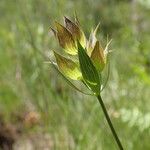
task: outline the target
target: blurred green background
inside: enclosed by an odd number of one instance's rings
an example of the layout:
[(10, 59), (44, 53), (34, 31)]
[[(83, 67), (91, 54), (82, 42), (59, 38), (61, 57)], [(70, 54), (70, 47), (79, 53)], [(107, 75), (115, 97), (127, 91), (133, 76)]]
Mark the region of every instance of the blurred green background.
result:
[(45, 58), (40, 54), (51, 55), (51, 49), (59, 49), (58, 45), (53, 35), (50, 31), (50, 26), (53, 26), (55, 19), (63, 24), (63, 16), (67, 16), (72, 19), (75, 11), (76, 11), (82, 27), (88, 37), (92, 27), (94, 27), (100, 22), (100, 27), (97, 37), (105, 44), (108, 37), (113, 39), (111, 46), (113, 52), (111, 56), (111, 69), (110, 78), (107, 86), (102, 95), (108, 111), (111, 117), (115, 128), (124, 146), (124, 150), (150, 150), (150, 0), (57, 0), (0, 0), (0, 121), (11, 124), (17, 128), (20, 121), (18, 116), (26, 116), (27, 112), (35, 112), (35, 120), (37, 119), (32, 127), (25, 125), (23, 128), (20, 136), (39, 133), (48, 134), (51, 138), (52, 147), (48, 149), (65, 150), (116, 150), (117, 146), (114, 140), (97, 100), (92, 97), (85, 96), (77, 92), (68, 85), (49, 64), (44, 62), (49, 60)]

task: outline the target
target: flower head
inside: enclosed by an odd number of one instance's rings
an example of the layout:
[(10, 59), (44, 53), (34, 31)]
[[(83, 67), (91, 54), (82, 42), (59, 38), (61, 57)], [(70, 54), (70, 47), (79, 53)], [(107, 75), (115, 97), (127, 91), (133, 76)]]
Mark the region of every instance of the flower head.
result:
[[(63, 25), (57, 22), (55, 22), (55, 29), (51, 28), (55, 36), (58, 40), (60, 46), (68, 56), (68, 58), (61, 55), (55, 51), (54, 50), (54, 55), (56, 59), (57, 65), (60, 72), (67, 77), (74, 80), (80, 80), (84, 82), (94, 93), (98, 93), (99, 90), (100, 92), (101, 82), (101, 73), (106, 65), (108, 52), (108, 48), (109, 42), (104, 49), (101, 44), (98, 40), (97, 41), (96, 35), (99, 25), (97, 26), (95, 30), (92, 30), (90, 35), (89, 40), (87, 40), (83, 31), (76, 17), (76, 22), (73, 22), (65, 16), (64, 19), (65, 24)], [(75, 60), (74, 62), (74, 58), (78, 58)], [(79, 57), (74, 57), (77, 56)]]

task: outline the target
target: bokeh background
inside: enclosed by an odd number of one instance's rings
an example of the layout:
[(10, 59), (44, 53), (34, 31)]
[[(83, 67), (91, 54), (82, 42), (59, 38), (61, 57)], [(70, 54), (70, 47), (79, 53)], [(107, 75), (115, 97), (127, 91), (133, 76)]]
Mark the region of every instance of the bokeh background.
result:
[(116, 150), (117, 146), (114, 140), (97, 100), (92, 97), (85, 96), (71, 88), (51, 66), (44, 62), (49, 60), (42, 55), (50, 56), (52, 49), (61, 50), (50, 30), (50, 26), (54, 26), (55, 19), (63, 24), (63, 16), (67, 16), (73, 20), (74, 12), (76, 11), (82, 27), (88, 37), (92, 27), (94, 28), (100, 21), (100, 28), (97, 36), (105, 46), (107, 38), (113, 39), (111, 46), (112, 51), (110, 63), (111, 66), (109, 82), (102, 94), (106, 106), (116, 130), (124, 146), (124, 150), (150, 150), (150, 0), (0, 0), (0, 146), (2, 150), (8, 149), (23, 150), (35, 149), (64, 150)]

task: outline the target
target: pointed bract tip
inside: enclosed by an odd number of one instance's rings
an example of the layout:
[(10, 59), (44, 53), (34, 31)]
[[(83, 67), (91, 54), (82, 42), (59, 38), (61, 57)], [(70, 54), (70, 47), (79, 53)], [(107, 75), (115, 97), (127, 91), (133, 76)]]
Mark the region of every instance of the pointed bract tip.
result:
[(65, 21), (71, 22), (71, 21), (68, 17), (64, 16)]
[(97, 32), (100, 26), (100, 22), (99, 22), (96, 27), (94, 31), (92, 32), (96, 35)]
[(57, 31), (51, 27), (50, 28), (49, 30), (52, 31), (55, 36), (57, 35)]
[(109, 45), (111, 44), (112, 40), (111, 38), (110, 42), (109, 40), (105, 47), (104, 52), (105, 54), (109, 53), (108, 48)]
[(77, 15), (76, 11), (74, 12), (75, 24), (79, 26), (80, 26), (80, 23), (78, 18)]

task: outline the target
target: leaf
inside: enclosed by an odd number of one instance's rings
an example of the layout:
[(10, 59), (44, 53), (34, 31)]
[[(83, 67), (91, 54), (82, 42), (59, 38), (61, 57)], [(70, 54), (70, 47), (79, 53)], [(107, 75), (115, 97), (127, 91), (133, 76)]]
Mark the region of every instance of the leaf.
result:
[(106, 62), (105, 61), (104, 55), (104, 51), (102, 47), (99, 43), (99, 41), (97, 41), (93, 50), (91, 54), (91, 60), (93, 61), (94, 65), (98, 71), (102, 71), (104, 68)]
[(50, 61), (54, 68), (63, 78), (70, 86), (83, 94), (88, 95), (94, 96), (92, 95), (94, 94), (88, 93), (87, 93), (81, 90), (77, 87), (67, 78), (66, 77), (58, 68), (56, 64), (50, 60)]
[(78, 25), (74, 23), (66, 17), (65, 18), (65, 24), (66, 28), (70, 31), (75, 41), (77, 41), (78, 40), (81, 44), (84, 48), (86, 45), (86, 40), (85, 36), (83, 32), (79, 27)]
[(57, 22), (55, 22), (55, 24), (57, 31), (57, 35), (59, 42), (60, 46), (65, 49), (65, 52), (72, 55), (76, 55), (77, 54), (77, 50), (75, 44), (75, 42), (73, 38), (71, 33), (63, 26)]
[(85, 50), (78, 41), (78, 53), (80, 66), (83, 78), (86, 83), (93, 92), (98, 95), (100, 92), (100, 78), (98, 73), (92, 62), (90, 58), (87, 54)]
[(82, 74), (81, 74), (79, 66), (74, 62), (70, 59), (64, 57), (54, 51), (54, 53), (58, 66), (61, 71), (65, 75), (71, 79), (76, 80), (80, 80), (82, 78)]

